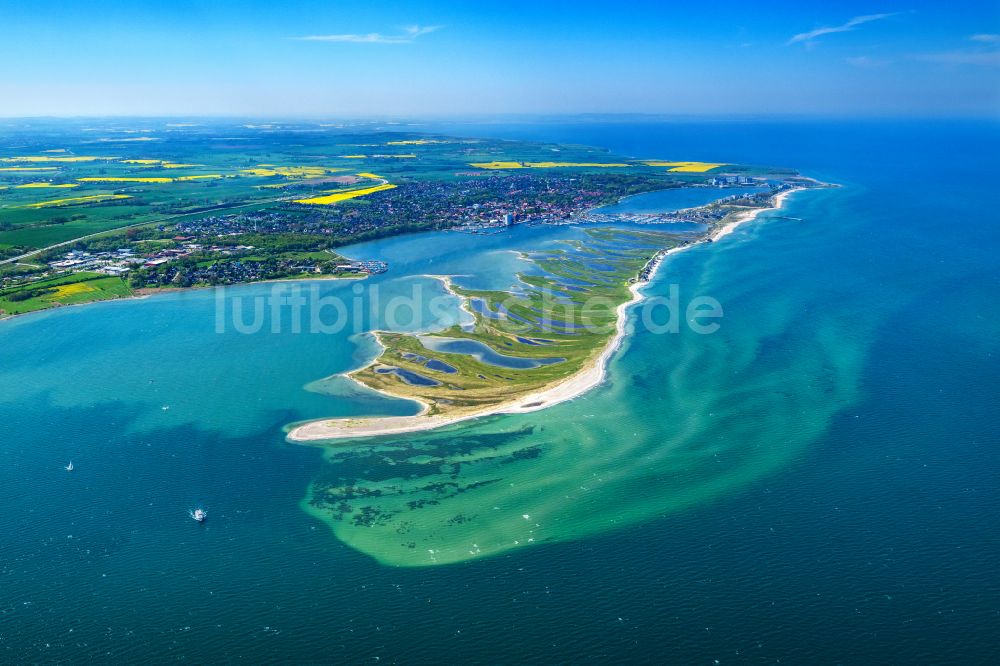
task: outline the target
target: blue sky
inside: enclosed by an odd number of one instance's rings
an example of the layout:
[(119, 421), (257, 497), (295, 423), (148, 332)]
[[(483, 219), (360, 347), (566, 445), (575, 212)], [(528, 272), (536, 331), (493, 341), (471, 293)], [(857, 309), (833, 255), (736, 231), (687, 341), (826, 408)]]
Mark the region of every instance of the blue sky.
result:
[(716, 115), (769, 114), (875, 116), (1000, 116), (1000, 2), (825, 3), (791, 2), (523, 2), (282, 2), (247, 0), (149, 2), (90, 0), (66, 0), (48, 5), (0, 0), (0, 115), (221, 115), (349, 117), (483, 114), (648, 113)]

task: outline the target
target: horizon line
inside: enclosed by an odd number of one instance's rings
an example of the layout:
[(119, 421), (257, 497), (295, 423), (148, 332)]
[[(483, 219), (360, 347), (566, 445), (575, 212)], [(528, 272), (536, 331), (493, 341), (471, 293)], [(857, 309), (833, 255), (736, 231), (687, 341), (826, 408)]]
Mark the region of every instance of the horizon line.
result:
[(944, 113), (922, 112), (738, 112), (660, 112), (652, 111), (630, 112), (599, 112), (589, 111), (567, 112), (542, 112), (520, 111), (501, 112), (425, 113), (382, 115), (378, 113), (337, 115), (317, 113), (303, 114), (251, 114), (203, 112), (199, 113), (65, 114), (6, 115), (0, 112), (0, 121), (35, 120), (88, 120), (103, 119), (186, 120), (191, 119), (272, 122), (401, 122), (469, 119), (474, 120), (509, 118), (543, 119), (574, 118), (663, 118), (686, 119), (787, 119), (791, 118), (814, 119), (969, 119), (1000, 120), (1000, 107), (993, 113), (951, 111)]

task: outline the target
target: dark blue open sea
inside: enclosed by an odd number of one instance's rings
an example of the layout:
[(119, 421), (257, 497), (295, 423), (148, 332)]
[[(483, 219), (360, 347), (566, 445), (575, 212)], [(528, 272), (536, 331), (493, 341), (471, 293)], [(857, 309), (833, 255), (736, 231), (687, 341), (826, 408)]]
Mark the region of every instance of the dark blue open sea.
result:
[[(322, 379), (364, 363), (375, 352), (369, 340), (346, 332), (334, 335), (216, 332), (216, 294), (207, 290), (64, 309), (0, 322), (0, 662), (383, 663), (997, 663), (1000, 659), (1000, 235), (995, 166), (1000, 150), (1000, 124), (961, 121), (685, 122), (448, 125), (431, 128), (456, 133), (591, 144), (636, 157), (784, 165), (843, 187), (795, 194), (780, 214), (765, 215), (726, 238), (668, 258), (648, 293), (715, 297), (725, 309), (717, 334), (654, 334), (637, 325), (610, 365), (607, 383), (579, 399), (532, 414), (500, 417), (393, 441), (375, 456), (360, 442), (339, 451), (286, 443), (283, 429), (292, 422), (327, 416), (414, 413), (413, 404), (354, 392)], [(498, 555), (437, 565), (431, 560), (398, 564), (398, 544), (378, 542), (363, 526), (332, 526), (306, 509), (309, 484), (331, 474), (391, 483), (429, 461), (392, 468), (410, 445), (441, 455), (516, 445), (533, 453), (502, 469), (455, 463), (453, 477), (475, 489), (452, 501), (459, 516), (531, 516), (532, 535)], [(501, 289), (523, 265), (514, 250), (542, 246), (579, 232), (569, 228), (523, 228), (506, 235), (419, 234), (347, 249), (348, 256), (388, 259), (393, 269), (362, 287), (381, 286), (383, 296), (440, 286), (423, 273), (473, 274), (465, 283)], [(435, 513), (414, 511), (412, 520), (453, 541)], [(367, 301), (361, 328), (379, 327), (384, 313)], [(354, 284), (324, 281), (323, 293), (351, 297)], [(265, 294), (270, 285), (251, 285), (229, 292), (243, 298)], [(186, 516), (198, 504), (210, 511), (204, 526)]]

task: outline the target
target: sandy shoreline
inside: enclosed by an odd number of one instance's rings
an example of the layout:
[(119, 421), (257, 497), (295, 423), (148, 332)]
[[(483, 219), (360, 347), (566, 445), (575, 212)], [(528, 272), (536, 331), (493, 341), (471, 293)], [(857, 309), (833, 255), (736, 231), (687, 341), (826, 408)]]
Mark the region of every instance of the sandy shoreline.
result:
[[(633, 283), (630, 288), (633, 297), (616, 308), (616, 331), (597, 358), (586, 367), (555, 385), (537, 392), (475, 412), (456, 416), (427, 416), (428, 403), (406, 396), (421, 405), (420, 413), (411, 416), (329, 419), (313, 421), (293, 428), (286, 437), (292, 442), (313, 442), (340, 439), (400, 434), (429, 430), (469, 420), (498, 414), (527, 413), (537, 411), (575, 398), (604, 382), (608, 361), (624, 340), (629, 308), (645, 299), (642, 290), (655, 277), (667, 256), (708, 241), (716, 241), (730, 234), (739, 226), (754, 219), (762, 213), (780, 209), (791, 194), (806, 188), (793, 188), (776, 194), (773, 207), (755, 209), (737, 214), (734, 219), (699, 242), (672, 248), (662, 253), (650, 272), (647, 280)], [(434, 275), (429, 277), (440, 279), (451, 292), (450, 277)], [(395, 398), (401, 397), (385, 391), (378, 391)]]

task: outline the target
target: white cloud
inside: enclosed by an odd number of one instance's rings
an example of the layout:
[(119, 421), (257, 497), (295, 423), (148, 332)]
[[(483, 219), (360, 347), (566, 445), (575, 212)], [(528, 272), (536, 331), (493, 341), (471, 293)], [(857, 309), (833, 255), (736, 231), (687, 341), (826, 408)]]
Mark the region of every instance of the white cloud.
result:
[(897, 15), (894, 13), (882, 13), (878, 14), (858, 16), (852, 18), (842, 25), (818, 28), (810, 31), (794, 35), (787, 43), (792, 44), (802, 42), (808, 43), (823, 35), (853, 31), (858, 26), (875, 21), (884, 19)]
[(972, 35), (968, 38), (972, 41), (987, 43), (1000, 43), (1000, 34), (992, 34), (982, 33)]
[(385, 35), (381, 33), (351, 34), (312, 35), (296, 38), (302, 41), (316, 41), (350, 43), (395, 44), (411, 43), (421, 36), (438, 30), (443, 26), (424, 26), (415, 25), (402, 28), (401, 34)]
[(431, 26), (424, 26), (412, 25), (404, 28), (404, 31), (413, 38), (439, 30), (442, 26), (437, 25)]

